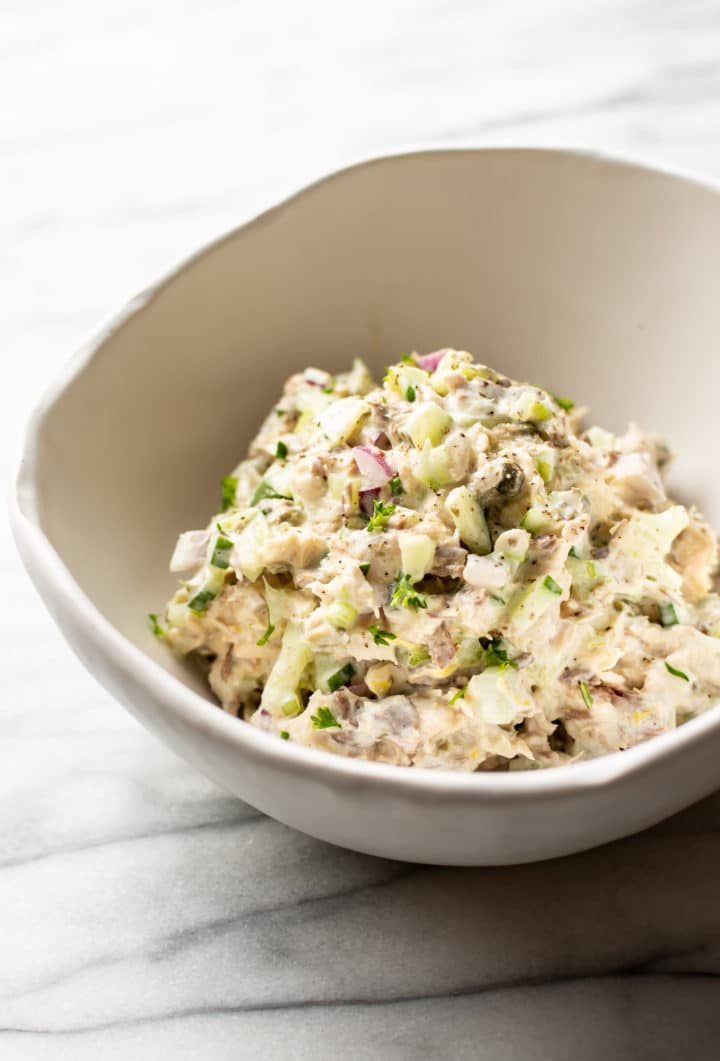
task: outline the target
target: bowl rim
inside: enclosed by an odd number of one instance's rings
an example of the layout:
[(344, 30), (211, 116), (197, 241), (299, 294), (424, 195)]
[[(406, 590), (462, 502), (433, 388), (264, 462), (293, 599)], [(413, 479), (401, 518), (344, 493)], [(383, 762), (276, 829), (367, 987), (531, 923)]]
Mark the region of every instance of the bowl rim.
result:
[(137, 314), (150, 307), (158, 295), (179, 276), (246, 230), (265, 223), (273, 214), (290, 208), (303, 196), (360, 170), (377, 166), (409, 163), (429, 157), (493, 155), (549, 156), (562, 165), (567, 163), (594, 164), (650, 177), (661, 177), (707, 192), (720, 193), (720, 184), (676, 169), (649, 165), (600, 151), (561, 147), (420, 144), (366, 157), (318, 177), (215, 238), (184, 258), (106, 317), (93, 330), (68, 361), (61, 365), (30, 413), (10, 487), (9, 506), (11, 527), (24, 563), (51, 596), (62, 595), (64, 606), (76, 627), (100, 655), (112, 659), (117, 669), (131, 674), (171, 713), (177, 713), (185, 724), (254, 757), (260, 763), (293, 774), (328, 774), (335, 783), (355, 787), (360, 783), (411, 791), (414, 797), (487, 800), (530, 799), (593, 791), (628, 776), (641, 774), (678, 753), (702, 744), (709, 733), (720, 728), (720, 702), (677, 728), (651, 738), (631, 748), (555, 768), (510, 772), (475, 772), (401, 767), (335, 755), (326, 751), (285, 742), (230, 715), (173, 676), (120, 632), (85, 594), (41, 528), (40, 497), (35, 478), (39, 433), (44, 419), (65, 390), (72, 385), (113, 334)]

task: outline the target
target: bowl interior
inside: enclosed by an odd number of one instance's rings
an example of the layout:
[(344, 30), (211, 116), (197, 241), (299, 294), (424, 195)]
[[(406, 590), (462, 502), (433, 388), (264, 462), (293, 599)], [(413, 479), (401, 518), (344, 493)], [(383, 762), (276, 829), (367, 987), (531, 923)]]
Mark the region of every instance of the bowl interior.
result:
[(720, 492), (716, 488), (715, 454), (720, 450), (720, 421), (714, 407), (720, 383), (720, 317), (716, 257), (720, 239), (720, 199), (714, 191), (681, 179), (614, 162), (558, 152), (501, 150), (426, 153), (375, 161), (325, 180), (206, 250), (154, 291), (141, 308), (113, 327), (40, 419), (37, 438), (37, 514), (42, 528), (80, 586), (108, 619), (141, 649), (206, 695), (202, 684), (149, 637), (144, 614), (161, 607), (176, 583), (166, 568), (178, 531), (204, 525), (217, 506), (220, 478), (236, 463), (288, 374), (311, 364), (337, 371), (360, 354), (376, 372), (405, 351), (457, 346), (513, 376), (539, 383), (591, 407), (595, 422), (620, 430), (633, 418), (646, 430), (664, 433), (678, 454), (670, 484), (682, 501), (695, 501), (720, 528)]

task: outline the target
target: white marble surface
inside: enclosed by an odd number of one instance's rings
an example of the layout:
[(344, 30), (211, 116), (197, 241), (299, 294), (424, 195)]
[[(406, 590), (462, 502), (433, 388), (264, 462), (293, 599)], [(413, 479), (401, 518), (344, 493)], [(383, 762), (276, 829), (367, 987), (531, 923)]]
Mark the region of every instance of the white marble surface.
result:
[[(46, 615), (21, 571), (4, 525), (1, 544), (3, 676), (0, 727), (0, 1056), (10, 1059), (241, 1058), (419, 1058), (548, 1059), (715, 1058), (720, 1056), (720, 925), (716, 884), (720, 868), (720, 796), (648, 833), (592, 854), (543, 866), (491, 871), (444, 870), (391, 864), (331, 848), (279, 826), (223, 794), (154, 742), (85, 674)], [(468, 0), (366, 0), (362, 3), (90, 0), (7, 0), (0, 9), (0, 346), (3, 370), (2, 469), (9, 472), (25, 413), (50, 375), (99, 317), (200, 243), (315, 175), (361, 156), (411, 142), (565, 144), (599, 148), (720, 178), (720, 4), (711, 0), (472, 3)]]

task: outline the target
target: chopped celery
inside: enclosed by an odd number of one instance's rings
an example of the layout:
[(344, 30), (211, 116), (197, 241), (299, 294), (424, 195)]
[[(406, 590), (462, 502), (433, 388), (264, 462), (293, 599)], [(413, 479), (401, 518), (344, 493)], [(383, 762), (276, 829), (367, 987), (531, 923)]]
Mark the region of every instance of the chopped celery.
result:
[(466, 486), (460, 486), (450, 491), (446, 499), (446, 506), (452, 517), (461, 540), (471, 551), (480, 555), (486, 555), (492, 551), (492, 545), (483, 509), (476, 498)]
[(543, 584), (543, 580), (537, 579), (520, 592), (513, 603), (511, 614), (511, 626), (518, 634), (522, 634), (540, 618), (558, 599), (556, 593), (550, 590)]
[(292, 621), (286, 625), (279, 654), (267, 679), (262, 695), (260, 706), (273, 714), (297, 714), (303, 708), (297, 693), (297, 689), (305, 669), (312, 659), (312, 651), (306, 642), (302, 625)]
[(449, 468), (448, 457), (445, 447), (441, 445), (434, 447), (428, 438), (423, 445), (419, 458), (416, 463), (414, 470), (415, 477), (426, 486), (433, 490), (438, 490), (448, 485), (454, 480)]
[(520, 419), (529, 421), (540, 422), (547, 421), (552, 415), (552, 411), (541, 401), (537, 392), (528, 391), (523, 394), (517, 404), (517, 414)]
[(554, 525), (553, 520), (549, 512), (536, 506), (531, 506), (520, 521), (520, 527), (535, 535), (548, 532)]
[(401, 557), (402, 569), (413, 583), (421, 580), (428, 572), (433, 564), (435, 552), (435, 541), (428, 536), (423, 534), (407, 532), (401, 532), (399, 536), (399, 545)]
[(352, 435), (359, 423), (371, 410), (370, 405), (361, 398), (351, 396), (344, 398), (337, 399), (316, 418), (321, 430), (330, 443), (334, 445), (347, 441)]
[(451, 425), (452, 419), (445, 410), (433, 402), (420, 402), (408, 418), (405, 424), (405, 430), (417, 448), (421, 450), (427, 439), (433, 446), (438, 445)]
[(325, 615), (329, 623), (339, 629), (350, 629), (354, 624), (358, 615), (358, 609), (345, 597), (339, 597), (324, 606)]
[(538, 472), (545, 483), (551, 480), (554, 473), (555, 463), (555, 450), (549, 446), (541, 450), (536, 454), (535, 461)]
[(230, 565), (229, 559), (230, 553), (233, 547), (233, 542), (221, 534), (216, 540), (210, 563), (215, 567), (222, 569), (227, 569)]

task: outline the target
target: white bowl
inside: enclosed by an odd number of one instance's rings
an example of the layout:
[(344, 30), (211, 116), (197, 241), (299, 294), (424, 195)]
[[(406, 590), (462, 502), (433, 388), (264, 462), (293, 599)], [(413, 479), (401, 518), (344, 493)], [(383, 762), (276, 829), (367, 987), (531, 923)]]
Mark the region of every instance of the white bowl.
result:
[(11, 507), (15, 533), (25, 564), (59, 626), (86, 666), (153, 732), (217, 782), (271, 816), (327, 841), (373, 854), (423, 862), (478, 865), (530, 861), (574, 852), (639, 830), (712, 791), (720, 781), (720, 709), (623, 753), (555, 770), (516, 774), (457, 774), (369, 764), (289, 745), (221, 712), (193, 671), (150, 636), (144, 614), (160, 608), (174, 586), (167, 562), (178, 531), (204, 525), (217, 500), (219, 479), (233, 466), (289, 373), (312, 363), (336, 371), (360, 354), (377, 370), (406, 350), (459, 346), (515, 377), (535, 381), (591, 405), (597, 422), (620, 429), (633, 417), (647, 430), (665, 432), (679, 454), (670, 482), (683, 501), (695, 500), (720, 527), (720, 489), (717, 482), (720, 307), (717, 260), (720, 243), (720, 198), (714, 189), (636, 166), (567, 152), (511, 150), (457, 150), (404, 155), (367, 162), (321, 181), (204, 250), (123, 310), (74, 359), (33, 417)]

